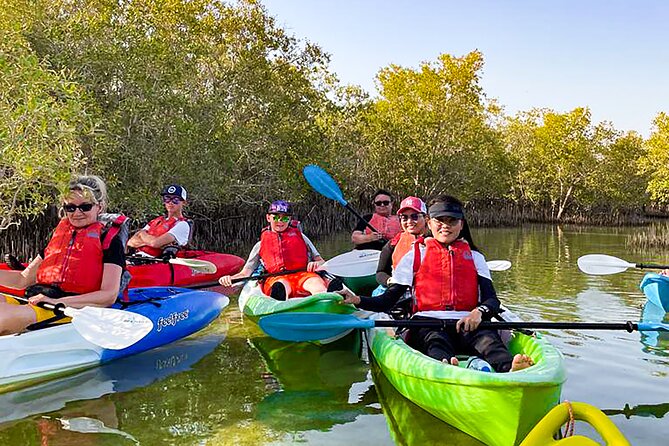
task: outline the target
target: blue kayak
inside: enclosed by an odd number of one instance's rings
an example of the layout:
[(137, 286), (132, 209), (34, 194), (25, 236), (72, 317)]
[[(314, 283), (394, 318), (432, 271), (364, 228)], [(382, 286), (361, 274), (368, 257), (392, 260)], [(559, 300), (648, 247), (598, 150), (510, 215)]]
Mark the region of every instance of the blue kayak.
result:
[(184, 288), (166, 287), (151, 287), (130, 289), (127, 303), (118, 303), (113, 306), (129, 312), (144, 315), (152, 321), (154, 327), (145, 337), (129, 347), (118, 350), (105, 349), (88, 341), (82, 337), (72, 324), (64, 324), (16, 335), (0, 336), (0, 356), (4, 359), (0, 365), (0, 393), (9, 391), (80, 371), (111, 361), (153, 349), (170, 343), (194, 333), (209, 325), (229, 303), (229, 299), (224, 295), (210, 291), (196, 291)]
[(653, 273), (649, 273), (645, 275), (640, 284), (640, 288), (644, 293), (649, 301), (666, 312), (669, 311), (669, 277)]

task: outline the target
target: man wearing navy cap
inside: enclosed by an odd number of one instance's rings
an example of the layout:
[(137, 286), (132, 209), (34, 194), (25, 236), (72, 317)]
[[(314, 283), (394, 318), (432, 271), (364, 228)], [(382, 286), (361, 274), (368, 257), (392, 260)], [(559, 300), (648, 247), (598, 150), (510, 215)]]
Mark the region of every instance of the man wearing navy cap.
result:
[(164, 187), (160, 194), (167, 212), (167, 216), (161, 216), (151, 221), (141, 230), (136, 233), (128, 242), (128, 246), (137, 249), (139, 254), (155, 257), (161, 256), (166, 247), (183, 247), (188, 243), (190, 235), (190, 226), (183, 214), (183, 209), (187, 202), (187, 192), (183, 186), (176, 184), (172, 184)]

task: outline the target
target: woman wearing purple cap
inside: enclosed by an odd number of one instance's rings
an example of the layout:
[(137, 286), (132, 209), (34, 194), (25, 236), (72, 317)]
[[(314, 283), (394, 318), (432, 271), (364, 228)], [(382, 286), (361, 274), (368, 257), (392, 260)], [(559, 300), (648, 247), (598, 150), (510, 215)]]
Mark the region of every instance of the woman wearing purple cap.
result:
[(187, 192), (182, 186), (175, 184), (165, 186), (161, 192), (162, 200), (168, 215), (158, 217), (150, 222), (143, 228), (132, 236), (128, 242), (128, 247), (136, 248), (139, 254), (154, 257), (160, 257), (165, 249), (172, 246), (174, 250), (187, 245), (190, 238), (190, 225), (183, 214), (183, 210), (187, 203)]
[(434, 237), (419, 238), (402, 258), (394, 270), (387, 291), (378, 297), (359, 297), (346, 290), (341, 290), (346, 302), (367, 310), (383, 312), (390, 310), (409, 288), (413, 292), (413, 319), (436, 317), (459, 320), (453, 328), (442, 330), (430, 328), (420, 328), (408, 330), (407, 343), (424, 354), (452, 365), (458, 365), (456, 354), (476, 355), (482, 357), (498, 372), (518, 371), (533, 365), (530, 357), (519, 354), (513, 357), (505, 346), (496, 330), (478, 329), (480, 322), (499, 312), (500, 306), (484, 256), (479, 252), (472, 239), (464, 214), (462, 203), (454, 197), (445, 195), (432, 200), (428, 209), (428, 225)]
[(314, 271), (325, 262), (311, 241), (301, 231), (297, 222), (293, 218), (292, 204), (282, 200), (272, 202), (265, 217), (268, 224), (261, 232), (260, 240), (252, 249), (244, 268), (237, 274), (230, 276), (224, 276), (219, 279), (219, 283), (224, 286), (232, 286), (232, 280), (244, 277), (249, 277), (261, 263), (269, 274), (295, 270), (298, 272), (268, 278), (262, 284), (262, 292), (278, 300), (284, 300), (291, 297), (302, 297), (327, 291), (327, 287), (323, 279)]

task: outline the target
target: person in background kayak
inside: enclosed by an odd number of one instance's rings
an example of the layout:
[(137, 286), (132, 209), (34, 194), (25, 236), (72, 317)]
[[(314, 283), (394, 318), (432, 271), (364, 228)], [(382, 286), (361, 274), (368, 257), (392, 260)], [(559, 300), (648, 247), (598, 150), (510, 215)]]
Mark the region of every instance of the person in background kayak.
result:
[(403, 200), (397, 213), (401, 225), (402, 231), (394, 237), (385, 245), (381, 251), (377, 268), (376, 277), (377, 282), (384, 287), (388, 287), (388, 280), (391, 278), (393, 269), (396, 267), (400, 260), (410, 249), (414, 241), (419, 237), (427, 235), (427, 209), (425, 203), (420, 198), (411, 196)]
[(219, 280), (220, 285), (231, 287), (233, 279), (251, 276), (261, 262), (267, 273), (272, 274), (284, 271), (301, 270), (298, 272), (269, 278), (262, 282), (262, 292), (278, 300), (284, 300), (291, 297), (302, 297), (327, 291), (327, 287), (323, 279), (314, 272), (324, 261), (312, 242), (303, 234), (299, 228), (298, 222), (293, 219), (292, 205), (286, 201), (280, 200), (271, 203), (265, 217), (268, 224), (261, 232), (260, 240), (252, 249), (245, 265), (241, 271), (234, 275), (222, 276)]
[[(392, 214), (393, 200), (392, 195), (387, 191), (379, 189), (375, 194), (372, 201), (374, 208), (374, 214), (363, 215), (364, 221), (359, 221), (352, 234), (351, 239), (355, 246), (354, 248), (359, 250), (368, 249), (382, 250), (387, 241), (393, 239), (401, 230), (398, 217)], [(374, 232), (367, 226), (365, 222), (370, 224), (379, 232)]]
[(107, 195), (105, 183), (98, 176), (79, 176), (72, 180), (62, 202), (63, 217), (60, 221), (47, 245), (23, 271), (0, 270), (0, 285), (19, 290), (25, 289), (25, 297), (29, 299), (31, 305), (21, 305), (14, 299), (0, 297), (0, 334), (19, 333), (31, 325), (56, 320), (54, 313), (36, 306), (41, 302), (60, 304), (75, 308), (87, 306), (107, 307), (114, 303), (119, 292), (122, 273), (125, 265), (124, 246), (120, 238), (107, 233), (98, 218), (107, 206)]
[(168, 215), (158, 217), (150, 222), (143, 228), (132, 236), (128, 242), (128, 247), (137, 249), (138, 254), (153, 257), (161, 257), (166, 249), (171, 247), (173, 255), (178, 249), (187, 245), (190, 238), (190, 225), (182, 212), (187, 204), (187, 192), (181, 185), (173, 184), (164, 187), (160, 194)]
[(459, 364), (455, 354), (471, 354), (480, 356), (498, 372), (516, 371), (532, 366), (532, 360), (526, 355), (511, 355), (496, 330), (478, 329), (480, 322), (486, 320), (499, 311), (500, 306), (485, 259), (475, 246), (465, 218), (462, 203), (452, 196), (442, 195), (431, 201), (428, 210), (428, 225), (434, 237), (418, 239), (397, 265), (389, 282), (390, 286), (384, 294), (376, 297), (359, 297), (347, 290), (340, 291), (346, 302), (367, 310), (384, 312), (392, 308), (408, 289), (413, 288), (413, 319), (438, 316), (449, 319), (459, 319), (452, 329), (441, 330), (430, 328), (410, 329), (406, 343), (428, 356), (453, 365)]

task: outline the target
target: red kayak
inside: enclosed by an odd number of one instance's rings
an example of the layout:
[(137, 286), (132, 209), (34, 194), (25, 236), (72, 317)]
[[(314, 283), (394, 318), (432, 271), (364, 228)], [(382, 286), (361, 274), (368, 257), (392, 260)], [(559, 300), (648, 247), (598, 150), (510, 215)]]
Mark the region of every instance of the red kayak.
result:
[[(159, 261), (137, 265), (128, 265), (127, 270), (133, 275), (128, 288), (156, 286), (201, 287), (208, 285), (218, 285), (218, 278), (224, 275), (231, 275), (240, 271), (245, 261), (238, 256), (208, 251), (192, 250), (178, 251), (177, 257), (183, 258), (204, 260), (213, 263), (218, 268), (214, 274), (203, 273), (182, 265), (176, 265)], [(23, 295), (23, 290), (19, 291), (0, 286), (0, 292), (5, 292), (15, 295)], [(4, 262), (0, 264), (0, 269), (8, 270), (9, 268)]]

